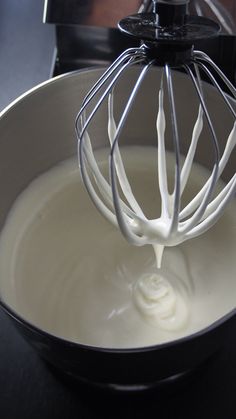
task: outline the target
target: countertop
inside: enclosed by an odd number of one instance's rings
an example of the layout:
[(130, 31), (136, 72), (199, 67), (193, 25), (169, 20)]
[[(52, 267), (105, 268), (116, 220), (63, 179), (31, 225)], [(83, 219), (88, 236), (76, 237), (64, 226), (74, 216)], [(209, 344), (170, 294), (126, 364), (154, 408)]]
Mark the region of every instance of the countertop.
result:
[[(0, 418), (4, 419), (31, 418), (37, 419), (58, 418), (106, 418), (123, 419), (127, 418), (194, 419), (236, 419), (236, 405), (235, 401), (236, 387), (236, 329), (228, 341), (224, 343), (222, 351), (190, 378), (186, 381), (172, 385), (165, 389), (157, 389), (151, 393), (137, 394), (111, 394), (73, 383), (63, 378), (43, 362), (18, 333), (7, 316), (0, 310)], [(20, 94), (37, 84), (50, 77), (55, 46), (53, 28), (42, 24), (43, 0), (1, 0), (0, 5), (0, 81), (1, 85), (0, 104), (1, 109)]]

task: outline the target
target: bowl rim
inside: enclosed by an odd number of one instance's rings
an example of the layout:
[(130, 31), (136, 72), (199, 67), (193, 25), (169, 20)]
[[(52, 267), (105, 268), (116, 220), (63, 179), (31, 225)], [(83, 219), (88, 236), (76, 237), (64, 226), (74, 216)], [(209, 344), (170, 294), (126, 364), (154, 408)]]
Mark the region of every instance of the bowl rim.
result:
[[(0, 120), (10, 111), (16, 106), (35, 93), (43, 89), (49, 85), (53, 85), (61, 80), (73, 77), (78, 75), (82, 73), (92, 73), (97, 72), (102, 73), (106, 70), (107, 66), (96, 66), (92, 67), (87, 67), (67, 72), (50, 78), (36, 85), (29, 89), (25, 92), (20, 95), (12, 101), (0, 111)], [(173, 72), (174, 74), (178, 74), (178, 77), (182, 78), (186, 78), (186, 74), (174, 69)], [(214, 86), (207, 82), (203, 80), (202, 83), (208, 86), (208, 89), (213, 91), (215, 90)], [(232, 102), (236, 104), (236, 99), (231, 96), (227, 93), (225, 93), (226, 95)]]
[(61, 74), (52, 77), (34, 86), (21, 94), (16, 98), (13, 100), (1, 110), (0, 111), (0, 120), (7, 115), (9, 111), (29, 97), (33, 95), (38, 91), (42, 90), (49, 85), (53, 85), (61, 80), (73, 77), (78, 75), (81, 73), (87, 73), (100, 72), (105, 71), (106, 67), (94, 66), (95, 67), (90, 67), (71, 71)]

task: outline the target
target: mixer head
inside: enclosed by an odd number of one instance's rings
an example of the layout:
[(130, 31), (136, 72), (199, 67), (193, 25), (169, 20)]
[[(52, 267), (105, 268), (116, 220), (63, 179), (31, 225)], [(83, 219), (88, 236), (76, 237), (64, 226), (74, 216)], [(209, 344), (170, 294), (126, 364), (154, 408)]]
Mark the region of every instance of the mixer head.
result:
[[(220, 28), (217, 24), (206, 18), (187, 16), (188, 0), (160, 0), (153, 2), (153, 13), (129, 16), (119, 23), (119, 28), (127, 34), (140, 39), (141, 47), (128, 49), (109, 67), (87, 95), (76, 120), (76, 129), (78, 140), (78, 153), (81, 175), (86, 188), (96, 207), (110, 221), (118, 227), (129, 242), (136, 245), (155, 244), (162, 246), (173, 246), (203, 233), (219, 219), (228, 203), (235, 193), (236, 187), (236, 173), (225, 185), (219, 193), (215, 193), (216, 184), (224, 170), (236, 143), (236, 113), (229, 98), (224, 92), (222, 85), (236, 98), (236, 90), (222, 72), (205, 53), (194, 50), (194, 42), (218, 35)], [(161, 201), (161, 212), (159, 217), (151, 220), (147, 218), (132, 191), (125, 169), (119, 147), (119, 141), (138, 92), (151, 67), (161, 66), (163, 70), (159, 92), (159, 105), (157, 117), (158, 161), (158, 178)], [(183, 163), (181, 163), (179, 131), (173, 84), (172, 68), (182, 70), (189, 76), (199, 102), (198, 116), (193, 128), (191, 141)], [(181, 209), (181, 198), (189, 178), (197, 147), (204, 123), (207, 125), (214, 158), (213, 168), (207, 181), (193, 199)], [(218, 138), (205, 100), (201, 78), (201, 72), (214, 85), (228, 110), (232, 114), (233, 128), (221, 153)], [(89, 133), (89, 126), (101, 106), (108, 99), (108, 135), (110, 147), (109, 170), (110, 174), (109, 181), (105, 178), (97, 164)], [(115, 121), (114, 112), (115, 98), (114, 90), (120, 78), (130, 67), (140, 65), (140, 72), (118, 122)], [(164, 94), (164, 83), (167, 96), (172, 141), (175, 158), (174, 167), (175, 171), (173, 193), (169, 193), (166, 163)], [(97, 100), (91, 111), (90, 106), (94, 99)]]

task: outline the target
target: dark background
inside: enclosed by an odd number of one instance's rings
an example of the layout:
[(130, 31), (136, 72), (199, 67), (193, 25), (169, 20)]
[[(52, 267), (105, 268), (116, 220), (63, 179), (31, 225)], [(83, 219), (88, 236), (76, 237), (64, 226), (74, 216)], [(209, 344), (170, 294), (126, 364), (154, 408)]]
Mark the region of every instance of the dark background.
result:
[[(40, 360), (37, 355), (19, 335), (5, 314), (1, 310), (0, 315), (0, 418), (5, 419), (30, 418), (34, 419), (61, 418), (132, 418), (219, 419), (236, 419), (236, 328), (232, 332), (232, 336), (228, 341), (223, 343), (222, 351), (192, 376), (183, 381), (171, 385), (163, 389), (158, 389), (147, 394), (131, 394), (127, 395), (106, 393), (73, 383), (63, 378)], [(20, 94), (51, 76), (54, 53), (54, 32), (53, 27), (42, 24), (43, 0), (0, 0), (0, 110)]]

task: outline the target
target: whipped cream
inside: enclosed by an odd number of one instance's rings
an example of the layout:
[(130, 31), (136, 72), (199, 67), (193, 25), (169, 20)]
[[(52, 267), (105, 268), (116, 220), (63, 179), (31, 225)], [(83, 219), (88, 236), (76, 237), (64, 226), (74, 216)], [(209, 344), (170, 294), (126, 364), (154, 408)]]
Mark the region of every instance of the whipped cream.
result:
[(149, 322), (153, 325), (157, 326), (157, 325), (165, 330), (171, 331), (175, 331), (184, 327), (188, 321), (189, 313), (187, 302), (188, 301), (186, 297), (174, 288), (171, 283), (161, 272), (161, 270), (152, 271), (147, 273), (138, 279), (134, 287), (134, 300), (138, 309), (145, 318)]
[[(221, 220), (206, 234), (177, 246), (166, 248), (162, 260), (161, 269), (157, 270), (155, 257), (152, 246), (135, 247), (127, 243), (118, 230), (103, 218), (92, 204), (79, 177), (76, 158), (60, 164), (33, 181), (18, 198), (12, 208), (0, 236), (0, 296), (7, 304), (29, 322), (50, 333), (72, 341), (96, 346), (116, 348), (142, 347), (171, 341), (198, 331), (208, 326), (235, 307), (236, 283), (235, 279), (236, 263), (235, 252), (236, 236), (236, 212), (234, 203), (228, 208)], [(155, 181), (153, 174), (156, 169), (156, 147), (127, 147), (124, 151), (124, 161), (128, 174), (132, 174), (132, 187), (143, 202), (147, 213), (151, 218), (160, 209), (160, 199), (157, 194), (153, 196)], [(189, 186), (185, 191), (187, 200), (196, 193), (209, 174), (201, 167), (194, 164)], [(104, 150), (98, 152), (97, 156), (100, 166), (105, 168), (108, 156)], [(167, 170), (173, 166), (173, 155), (167, 154)]]

